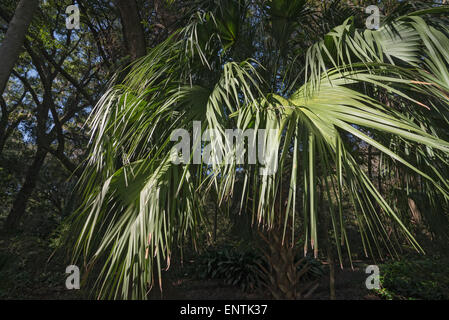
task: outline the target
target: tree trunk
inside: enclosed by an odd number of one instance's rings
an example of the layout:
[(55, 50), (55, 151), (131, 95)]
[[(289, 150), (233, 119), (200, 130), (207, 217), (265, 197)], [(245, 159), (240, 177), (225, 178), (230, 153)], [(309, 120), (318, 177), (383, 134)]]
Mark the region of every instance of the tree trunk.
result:
[(119, 10), (123, 28), (123, 32), (125, 40), (126, 45), (132, 61), (136, 60), (138, 58), (143, 57), (146, 53), (146, 44), (144, 32), (141, 22), (141, 18), (139, 14), (139, 10), (137, 4), (135, 0), (115, 0), (115, 4)]
[(327, 258), (329, 266), (329, 282), (330, 296), (330, 300), (334, 300), (336, 299), (335, 280), (335, 268), (333, 255), (332, 250), (332, 248), (330, 244), (329, 239), (327, 239)]
[(40, 170), (45, 160), (47, 153), (47, 151), (39, 147), (38, 148), (32, 164), (28, 169), (26, 176), (25, 181), (21, 189), (17, 195), (12, 208), (9, 214), (5, 223), (5, 231), (10, 232), (16, 230), (23, 215), (25, 211), (28, 200), (32, 193), (36, 185)]
[(335, 271), (334, 258), (333, 254), (331, 241), (329, 238), (329, 222), (330, 218), (329, 207), (327, 203), (324, 199), (324, 192), (323, 187), (321, 182), (319, 185), (319, 212), (321, 217), (320, 222), (322, 224), (322, 228), (321, 232), (323, 235), (323, 243), (326, 250), (327, 260), (329, 267), (329, 290), (330, 300), (336, 300), (335, 279)]
[(46, 79), (42, 81), (45, 89), (42, 104), (38, 105), (36, 110), (37, 126), (37, 134), (36, 138), (37, 146), (37, 150), (33, 162), (27, 171), (25, 181), (16, 197), (11, 210), (8, 216), (4, 227), (6, 232), (14, 231), (18, 227), (21, 220), (24, 215), (28, 201), (36, 185), (40, 170), (44, 163), (51, 142), (46, 135), (46, 123), (48, 119), (50, 106), (52, 102), (51, 86), (49, 84)]
[(2, 114), (0, 120), (0, 158), (3, 153), (4, 145), (6, 144), (7, 136), (7, 132), (9, 113), (6, 106), (6, 103), (0, 95), (0, 101)]
[(17, 7), (14, 15), (10, 23), (6, 34), (0, 47), (0, 56), (2, 61), (0, 65), (0, 95), (2, 95), (6, 87), (10, 75), (15, 65), (20, 53), (25, 37), (27, 31), (32, 19), (34, 11), (37, 9), (39, 1), (37, 0), (21, 0)]
[(218, 205), (216, 201), (215, 204), (215, 208), (214, 223), (213, 240), (214, 244), (216, 243), (217, 235), (217, 228), (218, 212)]

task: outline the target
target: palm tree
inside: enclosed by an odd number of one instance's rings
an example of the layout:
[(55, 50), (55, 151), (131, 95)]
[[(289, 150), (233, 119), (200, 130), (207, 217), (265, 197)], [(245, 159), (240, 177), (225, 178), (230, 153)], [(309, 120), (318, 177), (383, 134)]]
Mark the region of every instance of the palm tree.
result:
[[(334, 1), (330, 3), (301, 0), (209, 0), (192, 2), (193, 13), (189, 23), (132, 65), (124, 81), (111, 86), (96, 106), (90, 121), (92, 130), (90, 155), (80, 184), (84, 202), (75, 216), (75, 259), (83, 258), (87, 268), (98, 267), (97, 292), (99, 298), (145, 298), (154, 281), (154, 273), (160, 279), (163, 263), (169, 265), (172, 249), (190, 235), (194, 240), (204, 217), (202, 204), (209, 191), (217, 192), (220, 204), (238, 196), (242, 212), (252, 215), (255, 224), (270, 229), (278, 221), (295, 226), (295, 219), (302, 219), (303, 230), (288, 228), (292, 244), (300, 235), (305, 241), (305, 252), (311, 248), (318, 253), (318, 218), (328, 216), (341, 263), (343, 247), (350, 252), (346, 226), (348, 218), (343, 209), (344, 201), (351, 204), (366, 252), (374, 255), (374, 251), (396, 254), (397, 245), (385, 228), (385, 222), (394, 224), (402, 238), (418, 250), (423, 250), (405, 225), (400, 213), (395, 211), (363, 167), (355, 152), (360, 145), (367, 145), (379, 151), (379, 172), (399, 170), (420, 179), (420, 191), (426, 195), (436, 195), (446, 204), (449, 198), (448, 162), (449, 50), (447, 7), (422, 4), (403, 5), (384, 21), (378, 30), (365, 30), (363, 11)], [(277, 171), (272, 175), (260, 175), (261, 164), (239, 164), (232, 155), (239, 151), (222, 143), (227, 128), (250, 129), (278, 129), (275, 141), (279, 146)], [(201, 133), (208, 129), (216, 129), (216, 150), (228, 156), (226, 162), (194, 164), (192, 156), (186, 163), (174, 164), (172, 133), (175, 129), (186, 129), (193, 136), (192, 121), (202, 121)], [(262, 139), (262, 146), (269, 147), (267, 133)], [(242, 185), (242, 192), (234, 194), (235, 184)]]

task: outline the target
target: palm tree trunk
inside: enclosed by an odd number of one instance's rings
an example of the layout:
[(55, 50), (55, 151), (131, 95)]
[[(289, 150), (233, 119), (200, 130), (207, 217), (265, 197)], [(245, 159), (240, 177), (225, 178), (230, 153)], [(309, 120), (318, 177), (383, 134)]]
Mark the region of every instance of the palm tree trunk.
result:
[(380, 164), (380, 157), (381, 157), (379, 154), (379, 158), (378, 173), (378, 177), (377, 175), (378, 181), (378, 187), (379, 193), (383, 196), (382, 179), (382, 172), (381, 172), (382, 170)]
[(0, 47), (0, 55), (2, 62), (0, 65), (0, 95), (2, 95), (6, 87), (10, 75), (19, 56), (25, 37), (27, 31), (32, 19), (34, 11), (37, 9), (39, 0), (21, 0), (17, 7), (14, 15), (10, 23), (6, 34)]

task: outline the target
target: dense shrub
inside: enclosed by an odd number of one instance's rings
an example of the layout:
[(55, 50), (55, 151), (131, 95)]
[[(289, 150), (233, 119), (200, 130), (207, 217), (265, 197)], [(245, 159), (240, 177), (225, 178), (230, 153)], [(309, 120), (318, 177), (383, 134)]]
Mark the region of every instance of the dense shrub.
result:
[(381, 265), (380, 270), (381, 289), (377, 292), (383, 297), (389, 299), (423, 299), (430, 300), (449, 299), (449, 261), (436, 258), (428, 258), (417, 260), (407, 260), (397, 261)]

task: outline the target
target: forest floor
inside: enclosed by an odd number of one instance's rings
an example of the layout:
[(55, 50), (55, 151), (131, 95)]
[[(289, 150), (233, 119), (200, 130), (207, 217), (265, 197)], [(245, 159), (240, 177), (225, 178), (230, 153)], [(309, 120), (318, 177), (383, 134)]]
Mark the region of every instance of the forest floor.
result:
[[(36, 238), (11, 239), (3, 237), (0, 240), (0, 299), (18, 299), (55, 300), (88, 299), (85, 290), (66, 290), (65, 285), (66, 276), (64, 259), (53, 254), (46, 244)], [(251, 293), (243, 292), (240, 288), (227, 285), (219, 280), (198, 280), (186, 274), (184, 276), (179, 270), (175, 272), (167, 272), (164, 278), (162, 295), (157, 286), (150, 292), (150, 299), (186, 299), (201, 300), (205, 299), (214, 300), (250, 300), (271, 299), (266, 290), (256, 290)], [(356, 300), (367, 299), (379, 299), (376, 295), (367, 290), (364, 286), (366, 275), (361, 268), (354, 268), (336, 269), (336, 298)], [(323, 276), (319, 285), (309, 299), (329, 299), (329, 279), (327, 275)]]
[[(199, 280), (185, 278), (187, 279), (180, 279), (170, 284), (163, 282), (164, 287), (162, 295), (159, 288), (154, 288), (150, 294), (150, 299), (159, 300), (159, 299), (176, 300), (270, 300), (271, 298), (267, 292), (262, 290), (257, 290), (251, 293), (244, 292), (239, 288), (227, 285), (219, 280)], [(2, 299), (49, 300), (63, 300), (86, 299), (85, 294), (82, 290), (67, 290), (63, 284), (58, 284), (46, 281), (37, 282), (29, 282), (27, 287), (16, 288), (11, 296), (3, 296)], [(379, 300), (380, 298), (375, 294), (363, 287), (365, 274), (357, 270), (345, 269), (336, 273), (336, 300)], [(307, 300), (329, 300), (329, 293), (328, 278), (324, 277), (315, 291)]]
[[(91, 299), (83, 287), (79, 290), (69, 290), (65, 288), (67, 260), (63, 251), (56, 255), (47, 242), (37, 237), (18, 237), (8, 238), (0, 235), (0, 299), (68, 300), (75, 299)], [(392, 291), (383, 292), (381, 298), (380, 294), (366, 289), (365, 284), (366, 278), (365, 267), (372, 262), (359, 260), (354, 265), (354, 269), (347, 267), (341, 269), (336, 266), (335, 271), (335, 278), (336, 300), (408, 299), (412, 296), (421, 299), (446, 299), (449, 295), (449, 260), (425, 260), (421, 257), (412, 257), (411, 262), (391, 264), (389, 272), (390, 279), (397, 279), (396, 291), (391, 295)], [(169, 271), (163, 273), (163, 289), (162, 294), (157, 285), (150, 293), (149, 299), (234, 300), (267, 300), (271, 299), (267, 290), (260, 289), (249, 293), (243, 291), (238, 287), (227, 285), (222, 280), (201, 280), (192, 275), (185, 269), (173, 263)], [(329, 281), (329, 275), (327, 271), (321, 278), (318, 287), (307, 299), (320, 300), (326, 300), (330, 298)], [(395, 292), (402, 294), (394, 296)]]
[[(162, 292), (156, 287), (151, 294), (151, 299), (171, 299), (214, 300), (267, 300), (272, 299), (266, 290), (256, 290), (250, 293), (243, 292), (240, 288), (227, 285), (219, 280), (200, 280), (188, 278), (180, 278), (164, 281), (164, 287)], [(380, 299), (377, 294), (365, 288), (365, 281), (367, 276), (361, 268), (355, 267), (353, 271), (351, 268), (340, 269), (336, 269), (335, 276), (336, 300), (376, 300)], [(317, 289), (306, 299), (311, 300), (326, 300), (330, 299), (329, 280), (328, 274), (321, 278)]]

